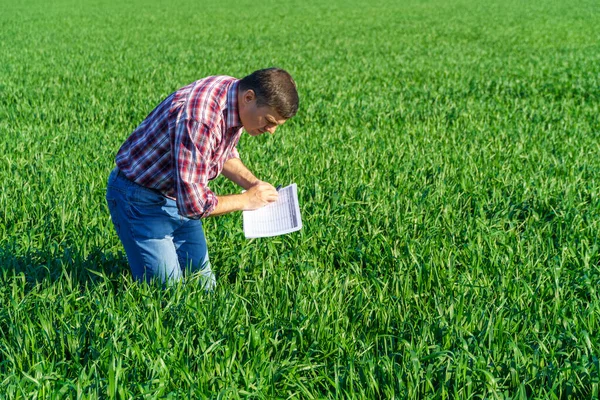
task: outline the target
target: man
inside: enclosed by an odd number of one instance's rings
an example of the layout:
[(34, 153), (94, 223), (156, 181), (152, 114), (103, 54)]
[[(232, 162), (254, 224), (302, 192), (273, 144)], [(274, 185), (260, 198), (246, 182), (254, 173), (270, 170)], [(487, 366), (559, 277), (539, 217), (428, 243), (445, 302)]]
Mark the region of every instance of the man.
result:
[[(185, 271), (201, 271), (207, 290), (215, 286), (215, 278), (211, 268), (201, 219), (241, 210), (254, 210), (277, 200), (277, 191), (271, 184), (258, 180), (241, 161), (236, 147), (243, 129), (253, 137), (267, 132), (271, 134), (288, 119), (297, 114), (298, 96), (295, 83), (290, 75), (282, 69), (268, 68), (253, 73), (240, 80), (226, 76), (213, 76), (202, 79), (180, 89), (161, 102), (134, 131), (119, 149), (116, 158), (116, 168), (110, 173), (106, 197), (114, 226), (125, 249), (133, 276), (137, 280), (160, 279), (163, 283), (181, 279)], [(243, 194), (217, 195), (208, 188), (208, 182), (221, 174), (246, 190)]]

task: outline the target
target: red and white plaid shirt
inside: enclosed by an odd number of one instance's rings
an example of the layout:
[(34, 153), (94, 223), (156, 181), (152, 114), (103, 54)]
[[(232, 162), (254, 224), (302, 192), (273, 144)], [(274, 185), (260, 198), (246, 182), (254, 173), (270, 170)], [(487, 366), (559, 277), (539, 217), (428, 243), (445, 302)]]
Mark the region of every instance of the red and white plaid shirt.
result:
[(142, 186), (158, 190), (165, 195), (175, 199), (180, 214), (192, 218), (200, 218), (208, 216), (214, 209), (218, 202), (216, 195), (207, 187), (208, 181), (218, 176), (227, 160), (231, 158), (240, 158), (236, 147), (242, 132), (238, 111), (237, 90), (239, 80), (226, 76), (212, 76), (197, 81), (180, 89), (169, 96), (150, 113), (121, 146), (116, 157), (116, 165), (126, 177)]

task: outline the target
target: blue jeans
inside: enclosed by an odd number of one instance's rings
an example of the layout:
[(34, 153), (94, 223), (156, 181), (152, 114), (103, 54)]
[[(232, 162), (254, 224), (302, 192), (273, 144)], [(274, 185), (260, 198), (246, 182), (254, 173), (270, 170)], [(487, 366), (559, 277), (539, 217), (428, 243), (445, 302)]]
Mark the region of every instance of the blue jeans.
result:
[(206, 242), (201, 220), (192, 219), (179, 215), (175, 200), (166, 197), (159, 192), (139, 185), (126, 178), (116, 167), (109, 176), (106, 198), (114, 227), (124, 247), (133, 277), (137, 280), (149, 281), (153, 278), (157, 278), (164, 283), (180, 280), (187, 271), (193, 272), (200, 271), (206, 290), (212, 290), (217, 282), (210, 265)]

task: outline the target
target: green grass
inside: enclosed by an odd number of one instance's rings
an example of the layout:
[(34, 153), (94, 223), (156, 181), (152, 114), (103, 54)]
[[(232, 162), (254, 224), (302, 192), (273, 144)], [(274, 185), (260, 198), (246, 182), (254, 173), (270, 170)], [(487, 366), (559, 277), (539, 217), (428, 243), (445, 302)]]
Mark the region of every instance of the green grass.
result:
[[(0, 17), (0, 357), (0, 398), (248, 397), (269, 398), (587, 398), (599, 396), (600, 318), (600, 9), (595, 1), (482, 2), (466, 1), (284, 2), (100, 1), (85, 3), (71, 1), (10, 3), (4, 0)], [(276, 184), (298, 183), (304, 227), (300, 232), (275, 238), (246, 241), (239, 213), (206, 220), (205, 229), (219, 288), (207, 296), (195, 278), (166, 290), (133, 282), (104, 200), (105, 184), (120, 144), (162, 98), (183, 85), (209, 74), (240, 76), (272, 64), (289, 70), (299, 83), (301, 111), (272, 137), (242, 138), (239, 146), (243, 161), (261, 178)], [(220, 177), (211, 187), (222, 195), (239, 190)]]

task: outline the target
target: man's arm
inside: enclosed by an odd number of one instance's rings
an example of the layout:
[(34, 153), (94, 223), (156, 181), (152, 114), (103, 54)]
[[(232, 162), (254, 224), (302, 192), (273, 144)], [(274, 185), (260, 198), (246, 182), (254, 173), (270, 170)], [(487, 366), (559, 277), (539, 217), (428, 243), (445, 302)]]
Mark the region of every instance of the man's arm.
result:
[(225, 162), (223, 167), (222, 174), (228, 179), (244, 189), (249, 190), (253, 186), (257, 184), (261, 181), (253, 175), (251, 171), (245, 166), (239, 158), (230, 158)]
[(218, 201), (218, 197), (207, 187), (210, 161), (209, 157), (210, 151), (210, 139), (211, 133), (208, 127), (196, 120), (187, 118), (178, 122), (176, 129), (174, 149), (171, 153), (172, 160), (174, 167), (174, 177), (176, 190), (177, 208), (181, 215), (192, 218), (200, 218), (210, 215)]
[(257, 209), (277, 200), (278, 194), (275, 188), (269, 183), (259, 181), (258, 183), (252, 186), (245, 192), (241, 194), (228, 195), (224, 196), (217, 196), (218, 202), (215, 208), (210, 214), (210, 216), (216, 216), (236, 211), (244, 210), (245, 211)]
[(246, 192), (239, 194), (221, 196), (217, 196), (218, 202), (216, 207), (210, 214), (210, 216), (216, 216), (225, 214), (236, 211), (245, 211), (254, 210), (264, 206), (277, 200), (278, 196), (277, 190), (269, 183), (261, 181), (253, 175), (251, 171), (244, 165), (240, 159), (236, 157), (232, 157), (225, 162), (223, 168), (222, 173), (225, 177), (246, 190)]

